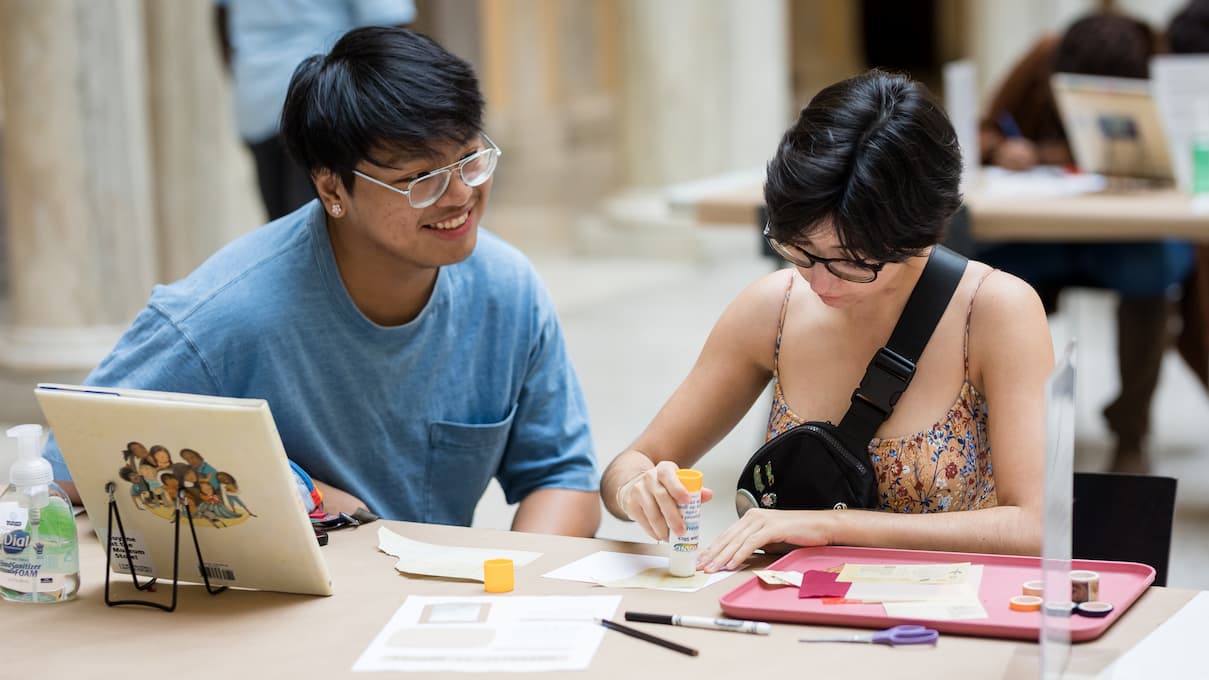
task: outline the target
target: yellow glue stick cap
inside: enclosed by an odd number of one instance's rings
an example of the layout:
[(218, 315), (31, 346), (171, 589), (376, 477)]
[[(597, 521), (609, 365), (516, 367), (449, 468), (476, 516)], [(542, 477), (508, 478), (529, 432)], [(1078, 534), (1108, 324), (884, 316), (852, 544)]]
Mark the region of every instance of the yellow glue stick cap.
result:
[(702, 490), (703, 478), (703, 472), (693, 469), (679, 469), (675, 472), (678, 478), (688, 492), (696, 492)]
[(514, 588), (514, 565), (512, 559), (489, 559), (484, 562), (484, 585), (486, 592), (497, 593), (511, 592)]

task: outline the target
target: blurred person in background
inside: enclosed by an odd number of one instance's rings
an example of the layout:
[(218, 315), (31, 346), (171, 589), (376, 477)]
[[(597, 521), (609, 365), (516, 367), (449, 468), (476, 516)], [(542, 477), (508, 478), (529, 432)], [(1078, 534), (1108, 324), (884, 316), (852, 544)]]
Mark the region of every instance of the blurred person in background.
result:
[[(1037, 288), (1049, 311), (1055, 310), (1058, 291), (1067, 286), (1089, 286), (1114, 290), (1119, 296), (1117, 315), (1119, 394), (1103, 411), (1116, 440), (1110, 469), (1117, 472), (1148, 472), (1150, 462), (1143, 443), (1149, 429), (1151, 404), (1158, 381), (1163, 356), (1171, 340), (1170, 322), (1176, 293), (1191, 269), (1193, 252), (1190, 243), (1171, 239), (1140, 242), (1017, 242), (986, 247), (976, 254), (985, 263), (1019, 276)], [(992, 100), (979, 130), (983, 161), (1012, 170), (1026, 170), (1038, 164), (1066, 166), (1073, 160), (1049, 80), (1055, 72), (1142, 79), (1149, 76), (1149, 60), (1157, 52), (1158, 38), (1144, 22), (1116, 13), (1098, 13), (1078, 19), (1060, 36), (1044, 36), (1011, 71)]]
[(416, 12), (413, 0), (214, 0), (215, 18), (224, 59), (232, 75), (236, 121), (240, 135), (251, 152), (256, 167), (259, 190), (270, 222), (291, 212), (316, 196), (309, 175), (291, 159), (279, 136), (280, 116), (291, 76), (298, 64), (311, 55), (326, 52), (346, 31), (363, 26), (405, 26), (414, 21)]

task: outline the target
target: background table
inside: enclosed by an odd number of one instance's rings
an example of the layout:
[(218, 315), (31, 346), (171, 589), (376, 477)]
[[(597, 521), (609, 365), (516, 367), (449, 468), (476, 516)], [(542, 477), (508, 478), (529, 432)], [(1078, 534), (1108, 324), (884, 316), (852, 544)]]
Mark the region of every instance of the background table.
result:
[[(1171, 189), (1092, 193), (1070, 196), (1036, 198), (986, 195), (977, 186), (965, 192), (965, 206), (968, 210), (971, 234), (976, 239), (990, 241), (1047, 240), (1142, 240), (1170, 237), (1209, 243), (1209, 214), (1194, 211), (1190, 197)], [(759, 211), (763, 205), (762, 187), (753, 185), (701, 198), (694, 206), (694, 217), (703, 224), (757, 225)]]
[[(0, 602), (0, 627), (4, 641), (0, 678), (164, 677), (169, 678), (288, 678), (375, 677), (350, 671), (354, 662), (408, 595), (482, 596), (482, 584), (400, 575), (393, 568), (396, 559), (376, 550), (377, 524), (332, 533), (324, 552), (332, 572), (335, 594), (327, 598), (252, 591), (230, 591), (211, 597), (199, 586), (182, 586), (177, 612), (168, 613), (141, 607), (105, 607), (103, 600), (104, 555), (86, 520), (82, 524), (81, 560), (83, 584), (77, 600), (48, 606)], [(834, 644), (804, 645), (795, 640), (804, 633), (851, 629), (774, 624), (771, 636), (659, 626), (657, 634), (700, 649), (700, 657), (689, 658), (645, 642), (607, 631), (589, 670), (576, 678), (651, 677), (670, 668), (697, 678), (800, 678), (805, 668), (812, 677), (923, 679), (942, 677), (1035, 678), (1040, 649), (1036, 643), (943, 635), (936, 647), (889, 648), (878, 645)], [(718, 598), (751, 576), (741, 573), (695, 593), (646, 590), (607, 590), (587, 584), (541, 578), (541, 574), (599, 550), (656, 554), (660, 546), (388, 521), (387, 527), (409, 538), (433, 543), (540, 551), (544, 556), (517, 571), (515, 595), (554, 595), (621, 594), (624, 600), (614, 618), (620, 620), (625, 610), (719, 616)], [(1092, 673), (1108, 664), (1185, 604), (1194, 592), (1154, 588), (1146, 593), (1100, 640), (1074, 646), (1077, 667)], [(115, 578), (115, 597), (136, 596), (127, 579)]]

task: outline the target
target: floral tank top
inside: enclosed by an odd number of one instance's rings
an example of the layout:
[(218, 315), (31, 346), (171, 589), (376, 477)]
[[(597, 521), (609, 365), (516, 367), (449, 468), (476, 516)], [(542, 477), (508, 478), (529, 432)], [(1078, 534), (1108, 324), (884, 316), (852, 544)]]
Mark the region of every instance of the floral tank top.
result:
[[(926, 430), (903, 437), (872, 439), (867, 450), (878, 481), (877, 510), (907, 513), (919, 513), (978, 509), (997, 506), (997, 500), (991, 460), (985, 399), (969, 381), (968, 360), (969, 323), (973, 305), (973, 295), (967, 311), (963, 344), (964, 380), (955, 402), (942, 419)], [(774, 390), (766, 441), (801, 424), (804, 420), (791, 410), (784, 397), (779, 376), (779, 354), (785, 317), (795, 276), (790, 276), (782, 306), (774, 355)], [(975, 295), (985, 279), (985, 274), (976, 284)]]

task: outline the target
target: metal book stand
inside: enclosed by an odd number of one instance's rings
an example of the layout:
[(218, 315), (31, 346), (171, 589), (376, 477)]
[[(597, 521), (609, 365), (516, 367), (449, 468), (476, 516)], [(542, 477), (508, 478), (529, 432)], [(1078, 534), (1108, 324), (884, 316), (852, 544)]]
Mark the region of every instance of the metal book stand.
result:
[(108, 525), (106, 535), (106, 567), (104, 593), (105, 602), (108, 606), (133, 605), (152, 607), (168, 612), (174, 612), (177, 604), (178, 577), (180, 560), (179, 551), (182, 508), (189, 524), (200, 572), (207, 592), (212, 595), (216, 595), (227, 590), (228, 586), (212, 587), (210, 583), (200, 549), (192, 514), (185, 499), (185, 493), (183, 489), (178, 492), (172, 521), (175, 526), (174, 535), (173, 568), (171, 602), (167, 605), (147, 600), (112, 600), (110, 594), (113, 525), (116, 521), (127, 563), (134, 587), (141, 592), (153, 592), (157, 579), (153, 577), (140, 584), (135, 569), (129, 546), (115, 498), (116, 485), (111, 481), (105, 485), (108, 496)]

